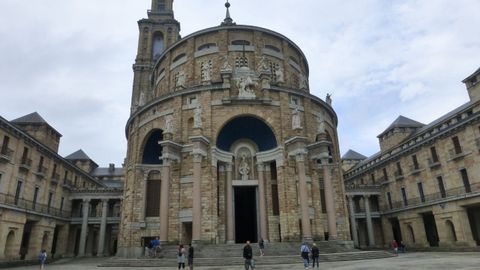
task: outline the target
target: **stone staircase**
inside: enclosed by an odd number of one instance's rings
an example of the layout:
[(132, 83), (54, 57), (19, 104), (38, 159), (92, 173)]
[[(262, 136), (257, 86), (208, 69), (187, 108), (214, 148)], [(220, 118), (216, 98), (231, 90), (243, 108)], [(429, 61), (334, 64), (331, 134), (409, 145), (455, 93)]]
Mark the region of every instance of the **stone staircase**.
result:
[[(244, 244), (223, 244), (219, 245), (200, 245), (195, 248), (195, 255), (194, 264), (197, 266), (221, 266), (242, 265), (244, 261), (242, 257), (242, 253)], [(300, 251), (300, 243), (289, 242), (267, 244), (265, 250), (265, 256), (260, 257), (257, 243), (252, 245), (254, 252), (254, 256), (257, 265), (267, 265), (290, 264), (301, 263)], [(338, 245), (323, 241), (316, 243), (320, 250), (320, 262), (353, 260), (374, 259), (384, 258), (393, 256), (391, 253), (383, 251), (362, 251), (354, 250)], [(166, 245), (162, 247), (162, 251), (158, 258), (139, 258), (135, 259), (117, 258), (112, 258), (99, 265), (99, 267), (169, 267), (176, 266), (177, 262), (177, 246)]]

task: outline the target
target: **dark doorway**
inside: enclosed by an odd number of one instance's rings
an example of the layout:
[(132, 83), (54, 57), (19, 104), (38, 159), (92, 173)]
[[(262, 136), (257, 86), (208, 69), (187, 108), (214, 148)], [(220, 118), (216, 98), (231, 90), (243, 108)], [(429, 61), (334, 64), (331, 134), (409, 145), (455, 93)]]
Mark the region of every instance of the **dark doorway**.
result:
[(469, 221), (471, 228), (473, 238), (476, 242), (476, 244), (480, 246), (480, 207), (471, 207), (467, 209), (467, 210)]
[(61, 227), (60, 226), (56, 226), (54, 230), (53, 240), (52, 242), (51, 253), (51, 257), (54, 258), (56, 251), (57, 241), (59, 232)]
[(27, 221), (24, 226), (23, 234), (22, 239), (20, 250), (20, 256), (21, 260), (24, 260), (28, 251), (29, 244), (32, 228), (32, 227), (34, 223), (33, 221)]
[(391, 218), (389, 219), (392, 227), (393, 237), (397, 243), (399, 243), (403, 240), (402, 237), (399, 220), (395, 217), (396, 218)]
[(234, 187), (235, 209), (235, 235), (236, 243), (245, 243), (247, 240), (251, 242), (257, 242), (257, 221), (256, 198), (256, 187)]
[(424, 223), (425, 231), (427, 239), (431, 247), (435, 247), (439, 245), (439, 238), (437, 230), (434, 216), (432, 212), (428, 212), (423, 214), (422, 215)]
[(74, 254), (76, 257), (79, 253), (79, 249), (80, 241), (81, 231), (80, 229), (76, 229), (75, 239), (75, 243)]

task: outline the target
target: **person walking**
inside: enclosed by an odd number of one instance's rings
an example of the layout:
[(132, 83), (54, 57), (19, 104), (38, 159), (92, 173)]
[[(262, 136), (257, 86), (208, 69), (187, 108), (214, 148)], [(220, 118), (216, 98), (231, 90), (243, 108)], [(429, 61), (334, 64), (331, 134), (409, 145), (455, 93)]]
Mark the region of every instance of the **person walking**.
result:
[(250, 241), (246, 241), (246, 243), (243, 249), (243, 257), (245, 261), (244, 263), (245, 269), (246, 270), (253, 269), (251, 270), (255, 269), (255, 265), (253, 257), (252, 247), (250, 245)]
[(157, 237), (151, 241), (151, 253), (154, 258), (158, 257), (157, 256), (158, 251), (159, 253), (159, 246), (160, 244), (159, 237)]
[(394, 238), (391, 243), (391, 248), (392, 248), (395, 255), (396, 256), (398, 256), (398, 244)]
[(43, 249), (40, 254), (39, 256), (40, 268), (42, 270), (46, 269), (45, 265), (46, 263), (47, 258), (47, 254), (45, 249)]
[(263, 238), (260, 238), (259, 243), (260, 256), (264, 256), (265, 243), (264, 242)]
[(301, 256), (303, 260), (305, 269), (307, 269), (309, 266), (309, 259), (310, 249), (306, 243), (304, 241), (301, 246)]
[(315, 261), (318, 269), (319, 267), (319, 248), (317, 247), (315, 243), (314, 244), (313, 242), (311, 251), (312, 259), (312, 268), (315, 267)]
[(193, 263), (194, 253), (194, 249), (191, 243), (189, 244), (188, 255), (188, 265), (190, 270), (193, 270)]
[(185, 269), (185, 249), (183, 245), (184, 244), (180, 244), (178, 248), (177, 260), (178, 264), (178, 269)]

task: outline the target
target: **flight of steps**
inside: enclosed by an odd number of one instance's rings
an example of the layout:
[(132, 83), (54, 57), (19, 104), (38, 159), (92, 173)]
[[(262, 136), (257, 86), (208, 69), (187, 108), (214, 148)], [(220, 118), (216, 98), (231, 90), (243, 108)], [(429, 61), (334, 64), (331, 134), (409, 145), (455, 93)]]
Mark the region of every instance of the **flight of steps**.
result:
[[(218, 245), (203, 245), (195, 248), (195, 255), (194, 264), (197, 266), (219, 266), (242, 265), (244, 261), (242, 257), (244, 244), (220, 244)], [(265, 250), (265, 256), (261, 257), (259, 255), (258, 245), (252, 244), (255, 260), (257, 265), (267, 265), (290, 264), (301, 263), (300, 250), (300, 243), (285, 242), (277, 243), (267, 244)], [(391, 253), (383, 251), (361, 251), (349, 249), (338, 245), (332, 245), (331, 242), (317, 242), (320, 252), (320, 262), (333, 261), (372, 259), (384, 258), (393, 256)], [(159, 258), (139, 258), (135, 259), (117, 258), (112, 258), (98, 266), (103, 267), (167, 267), (176, 266), (177, 262), (177, 246), (172, 246), (162, 246), (162, 251)]]

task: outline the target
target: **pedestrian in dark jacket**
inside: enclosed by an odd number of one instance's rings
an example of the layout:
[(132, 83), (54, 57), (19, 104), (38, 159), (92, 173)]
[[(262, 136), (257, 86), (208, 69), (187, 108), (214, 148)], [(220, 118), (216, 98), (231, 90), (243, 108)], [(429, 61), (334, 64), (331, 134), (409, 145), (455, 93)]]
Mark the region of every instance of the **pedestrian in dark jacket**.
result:
[(303, 260), (304, 264), (304, 267), (307, 268), (309, 267), (309, 259), (310, 249), (306, 243), (304, 241), (301, 246), (301, 256)]
[(190, 243), (188, 251), (188, 265), (190, 270), (193, 270), (193, 263), (194, 253), (194, 249), (191, 243)]
[(315, 267), (315, 261), (318, 269), (319, 267), (319, 248), (315, 245), (317, 244), (313, 243), (311, 251), (312, 261), (312, 268)]
[(252, 248), (250, 245), (250, 241), (247, 241), (243, 249), (243, 257), (245, 260), (244, 267), (245, 265), (245, 270), (254, 269), (255, 269), (255, 266), (253, 256)]

